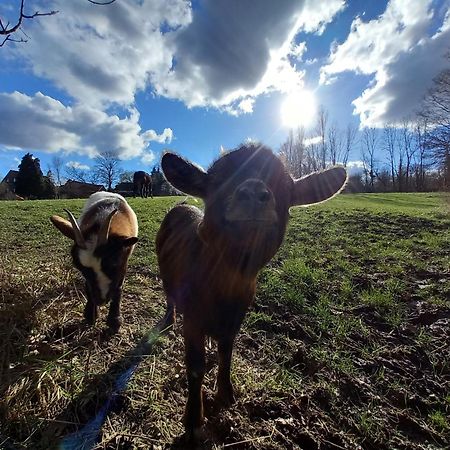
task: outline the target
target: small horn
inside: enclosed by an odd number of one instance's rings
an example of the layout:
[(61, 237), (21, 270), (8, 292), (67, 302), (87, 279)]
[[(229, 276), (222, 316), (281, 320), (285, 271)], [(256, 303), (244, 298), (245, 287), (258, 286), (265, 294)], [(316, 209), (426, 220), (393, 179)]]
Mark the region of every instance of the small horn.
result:
[(110, 227), (113, 216), (119, 211), (117, 209), (113, 209), (109, 214), (102, 225), (100, 229), (97, 242), (97, 246), (103, 245), (107, 243)]
[(67, 209), (65, 209), (66, 213), (67, 213), (72, 226), (74, 231), (75, 239), (76, 244), (80, 247), (84, 249), (86, 248), (86, 244), (78, 224), (73, 214)]

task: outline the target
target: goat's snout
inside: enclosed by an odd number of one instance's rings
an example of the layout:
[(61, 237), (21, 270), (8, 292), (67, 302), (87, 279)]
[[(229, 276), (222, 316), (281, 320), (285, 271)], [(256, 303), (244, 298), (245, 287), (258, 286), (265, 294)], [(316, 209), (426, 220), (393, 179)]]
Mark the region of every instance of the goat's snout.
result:
[(230, 222), (237, 223), (242, 223), (258, 225), (272, 223), (276, 223), (275, 201), (272, 193), (263, 181), (256, 179), (248, 179), (239, 185), (234, 192), (229, 205), (225, 214), (225, 218)]
[(236, 188), (235, 196), (236, 200), (241, 202), (257, 204), (261, 206), (267, 204), (270, 200), (271, 194), (264, 182), (255, 179), (251, 179), (244, 182)]
[(272, 197), (271, 193), (265, 184), (260, 180), (249, 179), (245, 181), (237, 187), (236, 191), (234, 195), (235, 199), (240, 202), (251, 204), (256, 204), (259, 206), (263, 206), (268, 203)]

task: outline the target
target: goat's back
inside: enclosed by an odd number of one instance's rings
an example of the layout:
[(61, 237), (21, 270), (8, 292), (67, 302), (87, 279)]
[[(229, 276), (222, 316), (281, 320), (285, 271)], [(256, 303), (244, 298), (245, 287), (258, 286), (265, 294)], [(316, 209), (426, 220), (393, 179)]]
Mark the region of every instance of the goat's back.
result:
[(110, 227), (110, 235), (129, 237), (136, 237), (138, 234), (138, 224), (136, 215), (125, 199), (119, 194), (107, 192), (99, 192), (90, 196), (84, 207), (78, 222), (83, 233), (87, 233), (98, 230), (100, 226), (106, 219), (113, 209), (117, 209), (117, 213), (113, 216)]

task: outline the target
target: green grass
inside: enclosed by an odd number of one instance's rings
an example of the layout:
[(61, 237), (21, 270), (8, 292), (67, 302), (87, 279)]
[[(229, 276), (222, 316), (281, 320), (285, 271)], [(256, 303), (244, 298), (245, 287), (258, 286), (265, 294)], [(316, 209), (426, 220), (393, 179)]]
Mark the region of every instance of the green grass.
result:
[[(450, 197), (437, 194), (358, 194), (338, 196), (329, 202), (309, 208), (293, 208), (285, 240), (275, 258), (259, 274), (256, 302), (248, 314), (237, 340), (232, 374), (237, 392), (237, 402), (232, 408), (218, 413), (211, 408), (217, 368), (214, 345), (207, 350), (208, 370), (205, 379), (208, 442), (212, 448), (245, 441), (245, 448), (346, 448), (443, 448), (448, 445), (450, 401), (448, 391), (450, 347)], [(48, 220), (53, 213), (63, 215), (66, 207), (78, 216), (85, 200), (0, 202), (0, 446), (7, 435), (12, 444), (32, 449), (51, 448), (101, 407), (105, 391), (111, 388), (104, 374), (127, 353), (163, 314), (165, 301), (157, 267), (154, 239), (163, 216), (181, 198), (129, 199), (138, 216), (140, 240), (130, 261), (123, 299), (124, 324), (119, 335), (105, 338), (105, 310), (94, 328), (82, 326), (83, 294), (81, 277), (72, 267), (69, 255), (70, 241), (59, 233)], [(182, 432), (182, 418), (186, 392), (181, 324), (141, 363), (121, 398), (121, 407), (109, 413), (97, 448), (145, 448), (171, 445)]]

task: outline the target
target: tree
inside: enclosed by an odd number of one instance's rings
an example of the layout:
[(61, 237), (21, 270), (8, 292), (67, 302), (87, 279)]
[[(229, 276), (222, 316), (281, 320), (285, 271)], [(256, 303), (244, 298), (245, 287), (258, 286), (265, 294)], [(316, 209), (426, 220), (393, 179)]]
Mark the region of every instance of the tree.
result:
[(287, 139), (280, 147), (280, 153), (282, 156), (289, 171), (294, 178), (301, 178), (305, 173), (305, 132), (303, 127), (297, 128), (296, 133), (291, 129)]
[(124, 183), (126, 182), (131, 183), (133, 182), (133, 178), (134, 172), (132, 171), (122, 171), (119, 178), (119, 183)]
[(320, 138), (319, 148), (320, 166), (321, 169), (325, 169), (327, 164), (327, 132), (328, 116), (328, 112), (321, 106), (319, 109), (318, 114), (316, 130), (317, 134)]
[(376, 128), (364, 128), (363, 132), (362, 141), (362, 159), (364, 167), (363, 171), (364, 170), (366, 185), (372, 193), (374, 190), (375, 180), (377, 176), (377, 170), (375, 156), (378, 140), (378, 134)]
[(83, 168), (76, 165), (66, 165), (65, 172), (66, 177), (69, 179), (80, 182), (85, 183), (92, 181), (96, 181), (94, 179), (95, 177), (90, 173), (88, 169)]
[(57, 155), (53, 156), (53, 157), (51, 161), (51, 168), (53, 169), (54, 177), (54, 182), (57, 186), (61, 186), (62, 182), (62, 170), (64, 165), (64, 161), (63, 160), (60, 156)]
[(16, 184), (16, 193), (21, 196), (31, 198), (39, 198), (43, 195), (44, 187), (44, 181), (42, 172), (40, 166), (40, 162), (38, 158), (34, 158), (32, 154), (28, 153), (22, 158), (19, 168)]
[(343, 143), (341, 133), (338, 128), (336, 122), (329, 127), (328, 133), (328, 140), (329, 154), (330, 160), (332, 165), (336, 165), (337, 163), (341, 163), (343, 158), (343, 148), (344, 150)]
[(119, 179), (122, 172), (120, 165), (120, 160), (115, 152), (109, 151), (105, 151), (98, 155), (95, 159), (94, 175), (95, 179), (106, 186), (108, 191), (112, 191), (112, 185), (116, 183)]
[(425, 144), (429, 149), (435, 163), (443, 172), (444, 188), (449, 190), (450, 186), (450, 69), (442, 71), (439, 76), (435, 78), (433, 86), (425, 97), (420, 115), (427, 122), (428, 126), (427, 132), (424, 138)]
[[(390, 172), (392, 187), (395, 192), (396, 189), (396, 180), (397, 176), (396, 167), (396, 153), (398, 145), (398, 135), (397, 128), (390, 124), (385, 124), (383, 131), (384, 142), (384, 146), (388, 153), (389, 157), (389, 162)], [(402, 162), (402, 156), (400, 153), (399, 158)]]
[(356, 142), (356, 138), (358, 130), (358, 128), (354, 125), (350, 123), (347, 126), (345, 134), (345, 140), (343, 153), (342, 162), (345, 167), (347, 166), (349, 156), (352, 149)]

